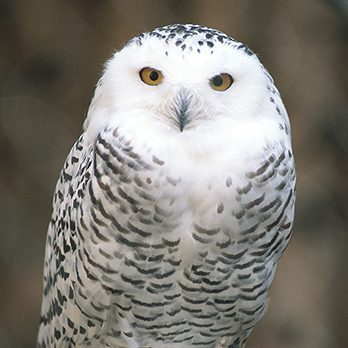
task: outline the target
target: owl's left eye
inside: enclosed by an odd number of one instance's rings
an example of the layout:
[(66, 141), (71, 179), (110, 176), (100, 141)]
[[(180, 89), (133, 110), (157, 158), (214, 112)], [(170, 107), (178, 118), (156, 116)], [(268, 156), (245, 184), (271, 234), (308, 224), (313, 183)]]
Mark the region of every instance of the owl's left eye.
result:
[(148, 67), (146, 67), (141, 70), (140, 69), (139, 75), (141, 79), (145, 84), (153, 86), (157, 85), (161, 83), (163, 79), (163, 75), (162, 72), (156, 69)]
[(210, 86), (215, 90), (220, 91), (224, 91), (228, 89), (232, 84), (233, 83), (233, 79), (230, 74), (224, 73), (220, 73), (222, 74), (216, 75), (210, 79)]

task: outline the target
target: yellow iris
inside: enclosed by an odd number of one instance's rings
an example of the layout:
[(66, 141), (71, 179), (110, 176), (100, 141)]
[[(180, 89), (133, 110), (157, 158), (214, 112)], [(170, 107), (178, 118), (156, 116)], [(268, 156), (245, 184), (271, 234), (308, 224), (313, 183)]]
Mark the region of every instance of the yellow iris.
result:
[(163, 80), (163, 76), (162, 72), (156, 69), (148, 67), (144, 67), (139, 73), (141, 79), (145, 84), (153, 86), (160, 84)]
[(215, 76), (210, 79), (210, 85), (214, 90), (219, 91), (224, 91), (228, 89), (232, 84), (233, 83), (233, 79), (230, 74), (224, 73), (222, 73)]

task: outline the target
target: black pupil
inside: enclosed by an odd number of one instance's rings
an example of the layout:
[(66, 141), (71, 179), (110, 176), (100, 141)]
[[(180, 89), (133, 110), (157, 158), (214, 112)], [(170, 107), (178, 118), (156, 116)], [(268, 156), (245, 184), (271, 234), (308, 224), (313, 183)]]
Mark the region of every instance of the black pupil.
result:
[(152, 81), (154, 81), (158, 80), (159, 76), (158, 72), (156, 71), (152, 71), (149, 76)]
[(218, 87), (222, 85), (223, 83), (223, 78), (219, 75), (218, 75), (213, 78), (213, 82), (214, 86), (217, 86)]

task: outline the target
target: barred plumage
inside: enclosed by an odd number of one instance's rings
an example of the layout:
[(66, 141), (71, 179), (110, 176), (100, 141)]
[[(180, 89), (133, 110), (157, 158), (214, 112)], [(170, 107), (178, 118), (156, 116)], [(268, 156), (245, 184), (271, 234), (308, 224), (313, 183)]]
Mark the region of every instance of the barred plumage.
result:
[[(268, 292), (276, 269), (276, 263), (289, 241), (293, 219), (295, 195), (295, 174), (287, 114), (271, 78), (250, 50), (244, 45), (215, 30), (193, 25), (171, 25), (139, 36), (128, 43), (109, 63), (96, 91), (85, 126), (85, 131), (73, 147), (63, 167), (54, 196), (53, 213), (48, 232), (44, 276), (44, 293), (38, 342), (39, 347), (243, 347), (253, 327), (262, 317), (266, 309)], [(145, 66), (155, 67), (165, 76), (163, 86), (147, 86), (139, 79), (138, 72)], [(235, 83), (225, 92), (209, 90), (209, 78), (221, 72), (232, 74)], [(204, 72), (205, 62), (210, 62), (212, 69)], [(185, 124), (178, 125), (184, 113)], [(157, 55), (162, 55), (162, 63), (157, 60)], [(180, 107), (182, 98), (186, 104)]]

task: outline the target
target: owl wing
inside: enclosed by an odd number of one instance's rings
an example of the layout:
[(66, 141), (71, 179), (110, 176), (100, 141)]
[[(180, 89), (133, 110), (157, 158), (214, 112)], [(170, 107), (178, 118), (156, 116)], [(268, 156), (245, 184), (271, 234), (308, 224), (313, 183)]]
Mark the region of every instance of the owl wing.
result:
[(68, 347), (75, 343), (72, 337), (80, 334), (80, 329), (73, 320), (78, 314), (77, 309), (73, 301), (73, 282), (75, 277), (74, 272), (74, 255), (77, 251), (78, 245), (76, 223), (74, 216), (74, 211), (76, 207), (76, 200), (72, 197), (76, 196), (76, 189), (89, 177), (91, 159), (88, 158), (90, 153), (87, 146), (84, 141), (84, 135), (81, 135), (74, 145), (66, 159), (55, 189), (53, 201), (53, 213), (49, 224), (46, 242), (43, 283), (43, 298), (41, 312), (40, 326), (38, 336), (38, 347), (56, 346), (63, 347)]

